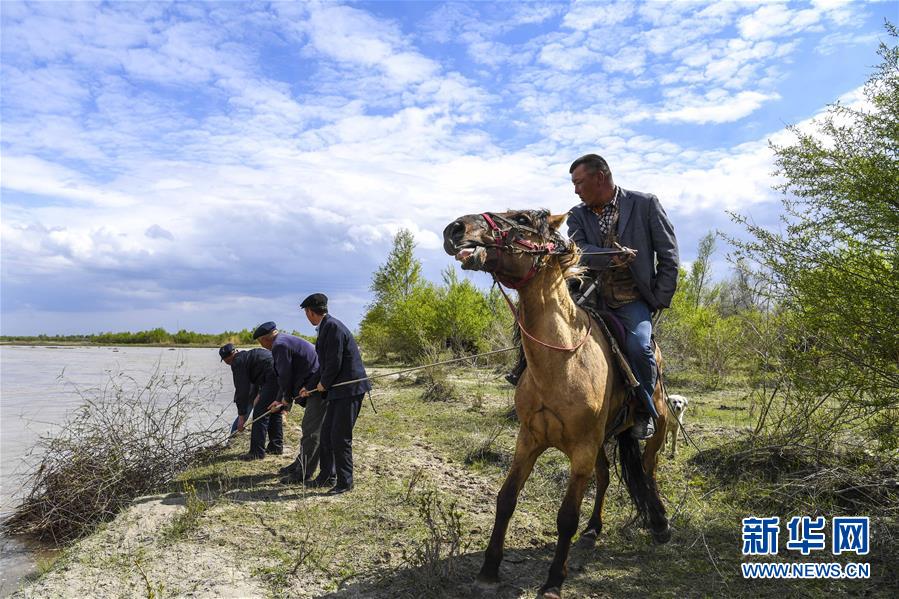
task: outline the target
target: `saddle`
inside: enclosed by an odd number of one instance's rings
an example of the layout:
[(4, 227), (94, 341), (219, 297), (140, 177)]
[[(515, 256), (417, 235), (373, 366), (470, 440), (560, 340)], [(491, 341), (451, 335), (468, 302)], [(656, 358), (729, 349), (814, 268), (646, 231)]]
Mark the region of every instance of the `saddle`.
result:
[(597, 283), (592, 281), (585, 288), (580, 281), (573, 281), (569, 286), (569, 292), (576, 304), (587, 312), (602, 332), (609, 344), (619, 371), (630, 391), (639, 386), (627, 359), (626, 352), (626, 330), (622, 322), (611, 312), (601, 307), (595, 302)]

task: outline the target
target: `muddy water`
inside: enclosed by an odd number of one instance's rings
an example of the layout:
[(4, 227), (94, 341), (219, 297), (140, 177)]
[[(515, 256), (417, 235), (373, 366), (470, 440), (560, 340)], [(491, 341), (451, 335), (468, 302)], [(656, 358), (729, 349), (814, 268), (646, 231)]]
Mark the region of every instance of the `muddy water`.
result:
[[(223, 427), (234, 410), (228, 410), (233, 394), (229, 367), (222, 365), (215, 349), (119, 347), (72, 347), (0, 346), (0, 516), (6, 516), (21, 498), (23, 477), (40, 457), (29, 453), (40, 435), (51, 434), (81, 402), (81, 394), (95, 394), (114, 376), (123, 374), (139, 381), (148, 379), (154, 371), (170, 373), (176, 370), (181, 374), (209, 378), (211, 389), (217, 390), (212, 405), (201, 417), (208, 421), (224, 409)], [(6, 597), (15, 591), (20, 579), (34, 571), (41, 549), (18, 539), (0, 536), (0, 597)]]

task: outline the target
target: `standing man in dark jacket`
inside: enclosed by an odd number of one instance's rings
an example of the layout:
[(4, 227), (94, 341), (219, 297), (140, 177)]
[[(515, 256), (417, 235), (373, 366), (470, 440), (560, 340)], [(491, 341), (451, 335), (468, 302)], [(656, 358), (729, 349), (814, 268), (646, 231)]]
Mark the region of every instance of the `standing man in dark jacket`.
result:
[[(274, 322), (269, 321), (258, 326), (253, 335), (263, 348), (270, 349), (274, 360), (274, 368), (284, 399), (277, 408), (289, 411), (293, 400), (298, 395), (300, 390), (314, 384), (318, 377), (319, 367), (318, 357), (312, 344), (301, 338), (279, 331)], [(319, 462), (320, 431), (325, 410), (321, 394), (315, 394), (305, 399), (303, 418), (301, 422), (301, 441), (299, 454), (293, 463), (281, 469), (280, 473), (288, 475), (288, 480), (281, 482), (301, 482), (310, 480)]]
[(607, 161), (597, 154), (589, 154), (576, 159), (570, 167), (571, 180), (582, 203), (570, 210), (567, 224), (570, 237), (584, 254), (622, 246), (627, 252), (622, 255), (583, 255), (582, 264), (591, 270), (599, 272), (602, 283), (600, 293), (605, 305), (622, 323), (627, 331), (626, 349), (631, 367), (639, 383), (638, 395), (644, 405), (631, 432), (632, 436), (642, 440), (654, 434), (653, 418), (658, 417), (652, 399), (658, 372), (651, 342), (653, 313), (669, 306), (676, 289), (678, 273), (678, 250), (673, 228), (657, 197), (651, 194), (626, 190), (615, 185)]
[[(308, 387), (303, 393), (308, 394), (315, 390), (323, 394), (326, 400), (327, 409), (322, 427), (321, 470), (316, 482), (320, 486), (334, 484), (328, 493), (334, 495), (350, 491), (353, 487), (352, 433), (365, 393), (371, 389), (359, 349), (353, 336), (344, 324), (328, 314), (327, 297), (319, 292), (306, 297), (301, 304), (310, 323), (319, 329), (315, 347), (321, 367), (319, 380), (314, 388)], [(350, 381), (357, 381), (349, 384), (338, 384)]]
[[(279, 388), (273, 365), (273, 358), (270, 351), (260, 348), (244, 351), (237, 350), (230, 342), (219, 349), (219, 354), (223, 361), (231, 367), (235, 390), (234, 400), (238, 410), (237, 431), (242, 431), (248, 413), (252, 410), (255, 419), (252, 426), (250, 448), (248, 453), (239, 457), (243, 460), (263, 459), (266, 453), (279, 455), (283, 453), (283, 434), (282, 417), (280, 413), (271, 414), (262, 418), (258, 418), (267, 411), (269, 405), (278, 400)], [(269, 439), (268, 448), (265, 444), (267, 434)]]

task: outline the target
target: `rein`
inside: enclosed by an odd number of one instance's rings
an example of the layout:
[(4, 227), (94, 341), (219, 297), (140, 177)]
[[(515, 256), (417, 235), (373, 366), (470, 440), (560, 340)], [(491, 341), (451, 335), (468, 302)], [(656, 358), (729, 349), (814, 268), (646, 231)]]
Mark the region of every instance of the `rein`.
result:
[(569, 347), (553, 345), (540, 340), (528, 332), (521, 321), (520, 314), (511, 301), (499, 280), (494, 275), (494, 279), (515, 319), (516, 324), (525, 336), (536, 343), (544, 347), (557, 351), (573, 352), (580, 348), (590, 336), (592, 329), (592, 319), (588, 319), (588, 328), (584, 336), (576, 345)]

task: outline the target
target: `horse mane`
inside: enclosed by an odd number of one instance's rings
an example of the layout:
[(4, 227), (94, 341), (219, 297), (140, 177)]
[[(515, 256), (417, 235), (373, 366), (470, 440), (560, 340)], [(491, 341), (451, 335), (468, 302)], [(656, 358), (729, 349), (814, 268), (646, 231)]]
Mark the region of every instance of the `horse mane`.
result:
[(568, 248), (566, 252), (557, 254), (559, 265), (565, 279), (580, 278), (586, 273), (587, 268), (582, 265), (580, 261), (581, 257), (581, 252), (577, 245), (570, 241), (566, 240)]

